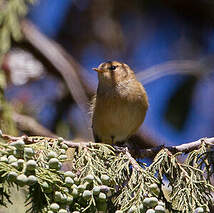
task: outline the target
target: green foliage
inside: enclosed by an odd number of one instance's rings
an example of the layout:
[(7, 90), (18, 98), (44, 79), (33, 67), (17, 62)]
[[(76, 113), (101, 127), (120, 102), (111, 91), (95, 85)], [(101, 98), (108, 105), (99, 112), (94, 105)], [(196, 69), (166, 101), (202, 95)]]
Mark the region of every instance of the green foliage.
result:
[[(11, 39), (18, 41), (22, 38), (22, 36), (20, 24), (20, 19), (24, 17), (27, 13), (28, 8), (28, 4), (34, 2), (34, 0), (1, 0), (0, 3), (0, 67), (1, 65), (4, 57), (3, 56), (7, 53), (11, 46)], [(10, 134), (16, 135), (17, 131), (11, 116), (12, 116), (12, 110), (10, 105), (4, 98), (4, 89), (6, 86), (6, 82), (5, 75), (3, 71), (4, 70), (0, 70), (0, 117), (2, 122), (0, 124), (0, 128), (3, 129)]]
[[(30, 205), (28, 212), (95, 212), (99, 211), (106, 212), (148, 212), (153, 212), (157, 213), (168, 212), (208, 212), (212, 197), (211, 194), (214, 189), (209, 180), (204, 177), (204, 173), (207, 167), (203, 166), (204, 154), (207, 150), (204, 143), (199, 150), (192, 151), (187, 157), (184, 163), (179, 163), (177, 159), (178, 154), (174, 155), (166, 149), (161, 150), (155, 158), (153, 163), (148, 167), (140, 163), (133, 165), (133, 158), (131, 159), (127, 152), (116, 152), (113, 147), (105, 144), (98, 144), (90, 143), (87, 145), (76, 146), (76, 148), (69, 148), (62, 139), (54, 139), (39, 137), (20, 137), (18, 138), (9, 139), (10, 144), (0, 143), (0, 189), (1, 191), (0, 204), (5, 206), (10, 199), (10, 188), (15, 185), (19, 188), (25, 187), (28, 191), (26, 201), (26, 205)], [(67, 171), (62, 170), (63, 163), (70, 164), (71, 170)], [(163, 188), (168, 181), (168, 186), (169, 198)], [(75, 150), (73, 156), (69, 158), (68, 151)]]
[[(1, 120), (0, 124), (0, 128), (9, 133), (9, 134), (16, 135), (17, 131), (16, 132), (16, 128), (11, 116), (12, 114), (12, 108), (10, 104), (5, 100), (4, 95), (4, 90), (6, 86), (6, 79), (3, 71), (1, 69), (0, 71), (0, 120)], [(0, 63), (1, 65), (1, 61)]]
[[(205, 162), (201, 157), (206, 153), (208, 154), (205, 144), (202, 144), (201, 148), (198, 150), (191, 151), (182, 165), (177, 159), (178, 156), (182, 155), (182, 153), (178, 153), (175, 155), (173, 155), (166, 149), (161, 150), (155, 158), (153, 162), (148, 169), (149, 172), (150, 170), (153, 174), (157, 174), (160, 181), (164, 181), (163, 180), (165, 176), (169, 182), (169, 187), (171, 187), (170, 194), (170, 200), (174, 209), (179, 210), (182, 212), (193, 212), (199, 206), (204, 208), (208, 213), (209, 205), (212, 205), (212, 197), (211, 193), (214, 189), (209, 178), (204, 175), (209, 173), (209, 168), (207, 171), (207, 167), (202, 166)], [(212, 166), (213, 162), (210, 162), (210, 166)], [(203, 170), (199, 169), (203, 167)]]
[(0, 118), (1, 119), (0, 126), (1, 129), (9, 133), (9, 134), (16, 135), (17, 133), (16, 127), (12, 119), (12, 108), (10, 104), (6, 101), (4, 97), (4, 93), (2, 88), (1, 86), (4, 84), (1, 84), (1, 82), (4, 77), (4, 76), (1, 72), (3, 72), (4, 71), (0, 71)]
[(24, 17), (27, 13), (27, 5), (28, 3), (32, 3), (35, 1), (31, 0), (2, 0), (0, 3), (0, 56), (8, 51), (11, 45), (11, 38), (12, 38), (16, 41), (20, 40), (22, 36), (20, 26), (20, 18)]

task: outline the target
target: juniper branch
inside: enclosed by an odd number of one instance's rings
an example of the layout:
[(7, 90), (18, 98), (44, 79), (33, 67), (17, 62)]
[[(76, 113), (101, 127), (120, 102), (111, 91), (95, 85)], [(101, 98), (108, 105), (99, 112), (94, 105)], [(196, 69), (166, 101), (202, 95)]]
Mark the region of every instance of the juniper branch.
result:
[[(190, 142), (175, 146), (165, 146), (163, 145), (148, 149), (143, 149), (139, 150), (140, 156), (142, 158), (154, 156), (156, 154), (162, 149), (165, 148), (167, 149), (173, 154), (180, 152), (184, 153), (188, 153), (199, 148), (200, 147), (202, 143), (204, 143), (208, 145), (214, 145), (214, 137), (210, 137), (212, 138), (202, 138), (196, 141)], [(15, 141), (19, 139), (24, 137), (25, 142), (28, 144), (30, 144), (38, 142), (38, 141), (34, 139), (37, 137), (30, 137), (26, 136), (16, 137), (1, 133), (2, 134), (0, 134), (2, 138), (8, 141)], [(96, 146), (97, 143), (91, 142), (86, 142), (82, 141), (80, 142), (76, 142), (69, 140), (64, 140), (64, 143), (68, 146), (72, 148), (76, 148), (81, 146), (86, 147), (93, 145)], [(51, 140), (50, 141), (55, 139), (56, 141), (56, 138), (47, 138)], [(124, 153), (124, 149), (121, 149), (121, 151), (122, 153), (123, 151)], [(117, 150), (115, 151), (120, 151), (120, 150)], [(127, 153), (129, 152), (125, 151)], [(133, 150), (128, 150), (131, 151)]]

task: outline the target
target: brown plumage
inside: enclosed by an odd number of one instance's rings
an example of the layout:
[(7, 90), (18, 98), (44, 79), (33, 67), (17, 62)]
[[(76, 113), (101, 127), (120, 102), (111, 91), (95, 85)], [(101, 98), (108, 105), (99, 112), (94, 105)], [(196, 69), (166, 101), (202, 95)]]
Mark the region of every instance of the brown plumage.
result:
[(99, 82), (95, 99), (92, 108), (92, 125), (94, 136), (96, 142), (101, 142), (110, 144), (114, 144), (118, 142), (122, 142), (127, 141), (129, 137), (133, 135), (141, 125), (145, 118), (146, 112), (148, 108), (148, 100), (146, 92), (144, 88), (141, 83), (137, 81), (134, 73), (128, 65), (114, 61), (112, 62), (111, 61), (104, 63), (100, 64), (98, 68), (93, 69), (98, 72), (98, 76)]

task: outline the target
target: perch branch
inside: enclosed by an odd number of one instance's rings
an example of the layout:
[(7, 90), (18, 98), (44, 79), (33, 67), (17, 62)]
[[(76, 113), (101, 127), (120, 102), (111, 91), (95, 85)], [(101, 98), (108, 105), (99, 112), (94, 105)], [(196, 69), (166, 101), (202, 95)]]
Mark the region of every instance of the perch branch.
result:
[(198, 149), (203, 142), (207, 144), (208, 145), (214, 145), (214, 137), (210, 138), (202, 138), (196, 141), (182, 144), (177, 146), (165, 146), (163, 145), (159, 146), (149, 149), (141, 149), (139, 152), (141, 157), (149, 157), (153, 156), (159, 152), (162, 148), (165, 148), (169, 150), (170, 152), (175, 153), (179, 152), (186, 153), (190, 152), (196, 149)]
[[(142, 149), (139, 151), (140, 153), (141, 158), (154, 156), (158, 152), (162, 149), (165, 148), (169, 150), (170, 152), (175, 153), (179, 152), (186, 153), (187, 153), (194, 150), (199, 148), (202, 143), (204, 143), (208, 145), (214, 145), (214, 137), (210, 138), (202, 138), (196, 141), (191, 142), (176, 146), (165, 146), (163, 145), (148, 149)], [(31, 136), (29, 137), (27, 136), (16, 137), (5, 134), (4, 135), (1, 131), (0, 133), (0, 136), (4, 139), (10, 143), (10, 142), (15, 141), (19, 139), (23, 139), (23, 137), (24, 137), (24, 141), (28, 144), (30, 144), (38, 142), (37, 140), (33, 140), (39, 136)], [(87, 146), (85, 147), (93, 145), (96, 146), (97, 143), (89, 142), (77, 142), (65, 140), (63, 142), (67, 145), (72, 148), (77, 148), (81, 146), (83, 146), (81, 147)], [(130, 157), (131, 156), (127, 147), (125, 150), (125, 153), (129, 156), (130, 162), (132, 162), (132, 159)], [(52, 140), (56, 140), (56, 138), (46, 138), (51, 142)], [(124, 152), (124, 149), (121, 149), (122, 152)]]

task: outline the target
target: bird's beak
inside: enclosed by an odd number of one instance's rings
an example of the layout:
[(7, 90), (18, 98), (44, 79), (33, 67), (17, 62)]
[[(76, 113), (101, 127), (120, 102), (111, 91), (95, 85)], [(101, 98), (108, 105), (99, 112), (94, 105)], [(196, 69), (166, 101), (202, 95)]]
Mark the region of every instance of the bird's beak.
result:
[(99, 73), (102, 73), (103, 71), (104, 70), (100, 70), (96, 68), (92, 68), (93, 70)]

